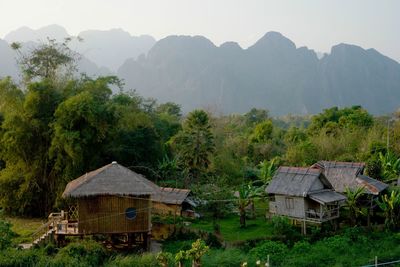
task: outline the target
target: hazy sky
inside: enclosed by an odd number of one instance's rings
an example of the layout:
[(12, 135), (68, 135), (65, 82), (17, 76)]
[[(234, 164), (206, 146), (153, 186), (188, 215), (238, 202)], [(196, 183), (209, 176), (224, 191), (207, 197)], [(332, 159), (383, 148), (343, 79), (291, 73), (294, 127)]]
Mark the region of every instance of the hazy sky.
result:
[(203, 35), (218, 45), (226, 41), (236, 41), (245, 48), (252, 44), (268, 31), (279, 31), (300, 46), (305, 45), (318, 51), (329, 52), (332, 45), (343, 42), (360, 45), (365, 48), (374, 48), (400, 62), (400, 0), (278, 0), (274, 1), (262, 0), (142, 0), (0, 0), (0, 38), (21, 26), (27, 26), (34, 29), (51, 24), (58, 24), (66, 28), (70, 34), (75, 35), (85, 29), (99, 29), (122, 28), (134, 35), (149, 34), (159, 39), (172, 34)]

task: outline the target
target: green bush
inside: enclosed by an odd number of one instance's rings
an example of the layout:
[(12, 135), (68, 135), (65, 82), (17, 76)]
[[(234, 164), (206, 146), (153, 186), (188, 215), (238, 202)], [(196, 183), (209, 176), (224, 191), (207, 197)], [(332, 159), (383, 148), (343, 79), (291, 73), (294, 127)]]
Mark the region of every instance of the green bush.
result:
[(291, 245), (292, 244), (296, 241), (297, 241), (303, 238), (302, 237), (300, 231), (290, 224), (290, 222), (288, 218), (279, 216), (274, 216), (271, 220), (273, 230), (273, 234), (278, 237), (284, 237), (287, 243)]
[(24, 250), (15, 249), (9, 248), (11, 249), (7, 249), (0, 252), (0, 266), (5, 267), (14, 267), (18, 266), (22, 267), (29, 266), (38, 266), (40, 261), (44, 258), (45, 258), (45, 256), (41, 250), (36, 249)]
[(287, 247), (284, 243), (280, 242), (272, 241), (268, 240), (263, 242), (262, 242), (256, 247), (250, 250), (250, 255), (252, 255), (256, 258), (263, 261), (267, 260), (267, 257), (269, 254), (271, 263), (275, 266), (279, 265), (284, 259), (288, 253), (289, 251)]
[(240, 266), (244, 262), (248, 262), (248, 266), (255, 265), (256, 260), (253, 256), (249, 255), (238, 249), (229, 249), (225, 250), (212, 250), (208, 253), (203, 256), (202, 261), (203, 265), (209, 267), (218, 267), (222, 266), (227, 267), (235, 267)]
[(12, 224), (6, 221), (1, 218), (1, 209), (0, 212), (0, 251), (10, 247), (12, 243), (12, 239), (16, 234), (11, 230)]
[(133, 255), (123, 256), (119, 255), (114, 258), (112, 258), (103, 266), (110, 267), (129, 267), (133, 266), (144, 267), (155, 267), (159, 266), (159, 264), (154, 254), (144, 254), (142, 255)]
[(51, 264), (55, 266), (97, 266), (101, 265), (106, 258), (107, 255), (105, 250), (102, 245), (94, 241), (88, 240), (86, 241), (72, 243), (65, 247), (59, 250), (59, 251), (52, 261)]

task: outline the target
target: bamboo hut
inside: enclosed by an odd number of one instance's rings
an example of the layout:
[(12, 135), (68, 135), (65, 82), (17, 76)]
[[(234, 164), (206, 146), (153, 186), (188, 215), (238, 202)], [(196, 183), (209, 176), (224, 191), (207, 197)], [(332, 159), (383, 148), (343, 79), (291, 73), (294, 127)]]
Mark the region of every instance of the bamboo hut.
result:
[(145, 248), (148, 248), (149, 242), (149, 236), (151, 232), (151, 195), (155, 194), (155, 189), (151, 186), (146, 178), (120, 165), (115, 162), (111, 163), (99, 169), (88, 173), (68, 183), (63, 194), (63, 198), (71, 198), (75, 199), (77, 203), (78, 219), (78, 233), (82, 235), (90, 235), (97, 234), (110, 235), (113, 239), (116, 236), (123, 236), (128, 245), (141, 245)]

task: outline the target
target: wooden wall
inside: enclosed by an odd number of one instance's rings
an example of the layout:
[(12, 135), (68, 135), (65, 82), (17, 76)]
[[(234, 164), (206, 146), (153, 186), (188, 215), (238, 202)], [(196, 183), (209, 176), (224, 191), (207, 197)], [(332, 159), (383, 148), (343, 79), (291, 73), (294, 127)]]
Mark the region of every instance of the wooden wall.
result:
[(181, 214), (182, 206), (180, 205), (171, 204), (167, 204), (159, 202), (153, 202), (152, 205), (152, 210), (153, 214), (162, 215), (173, 215), (180, 216)]
[(270, 212), (279, 215), (283, 215), (298, 218), (304, 218), (305, 216), (305, 199), (301, 197), (289, 197), (282, 195), (275, 195), (275, 201), (270, 201), (269, 205), (270, 205)]
[[(117, 233), (124, 233), (147, 232), (151, 231), (151, 221), (150, 217), (151, 211), (151, 206), (150, 195), (146, 196), (140, 196), (141, 199), (135, 199), (135, 197), (103, 196), (80, 198), (78, 201), (79, 219), (78, 224), (79, 233), (86, 234)], [(127, 218), (125, 212), (127, 208), (136, 208), (136, 218), (132, 220)]]

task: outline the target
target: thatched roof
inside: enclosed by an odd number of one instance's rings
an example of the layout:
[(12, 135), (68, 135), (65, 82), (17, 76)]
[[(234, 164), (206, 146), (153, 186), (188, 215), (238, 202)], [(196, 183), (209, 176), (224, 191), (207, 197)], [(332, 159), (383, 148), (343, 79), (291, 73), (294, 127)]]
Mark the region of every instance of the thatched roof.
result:
[(132, 196), (138, 196), (151, 195), (155, 193), (155, 188), (158, 187), (148, 180), (143, 176), (132, 171), (127, 168), (120, 165), (114, 162), (101, 168), (85, 174), (67, 184), (66, 188), (63, 194), (63, 197), (70, 197), (77, 198), (90, 196), (107, 195)]
[(331, 190), (332, 186), (319, 169), (308, 168), (290, 167), (280, 167), (277, 171), (272, 180), (270, 184), (266, 187), (266, 192), (270, 194), (279, 194), (291, 196), (300, 196), (305, 197), (312, 191), (313, 185), (319, 181), (325, 186), (323, 187)]
[(388, 185), (375, 179), (362, 174), (364, 173), (365, 163), (359, 162), (342, 162), (324, 161), (320, 161), (315, 164), (311, 167), (313, 168), (321, 170), (325, 176), (333, 186), (336, 192), (344, 193), (347, 187), (351, 190), (355, 190), (359, 187), (364, 187), (366, 193), (376, 195), (388, 187)]
[(159, 192), (155, 194), (151, 197), (154, 202), (159, 202), (169, 204), (174, 204), (181, 205), (187, 198), (191, 190), (187, 189), (168, 188), (166, 187), (159, 187)]

